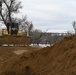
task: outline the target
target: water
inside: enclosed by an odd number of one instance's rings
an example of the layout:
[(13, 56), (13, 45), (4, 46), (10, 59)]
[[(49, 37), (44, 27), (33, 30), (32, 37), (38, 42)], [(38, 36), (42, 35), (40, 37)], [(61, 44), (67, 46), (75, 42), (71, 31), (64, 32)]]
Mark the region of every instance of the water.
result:
[[(40, 45), (34, 44), (35, 45), (31, 44), (30, 46), (35, 47), (43, 47), (41, 48), (46, 47), (51, 45), (49, 44), (38, 44)], [(9, 44), (5, 44), (3, 45), (1, 46), (8, 46), (8, 45)], [(10, 44), (9, 46), (14, 46), (13, 44)], [(19, 46), (24, 46), (25, 45), (21, 45)], [(16, 46), (17, 46), (19, 45), (15, 45)]]
[(34, 44), (35, 45), (31, 44), (30, 46), (35, 47), (43, 47), (41, 48), (46, 47), (51, 45), (49, 44), (38, 44), (40, 45)]

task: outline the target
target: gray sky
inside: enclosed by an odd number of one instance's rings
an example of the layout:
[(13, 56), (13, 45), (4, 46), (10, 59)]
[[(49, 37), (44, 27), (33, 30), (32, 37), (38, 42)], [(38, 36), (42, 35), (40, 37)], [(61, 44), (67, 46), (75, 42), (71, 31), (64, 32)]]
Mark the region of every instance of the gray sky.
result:
[(44, 31), (46, 31), (48, 28), (48, 31), (52, 31), (59, 32), (57, 31), (64, 32), (65, 32), (69, 30), (73, 30), (72, 23), (74, 21), (76, 21), (76, 0), (21, 0), (22, 2), (23, 8), (21, 12), (25, 15), (27, 15), (28, 20), (32, 21), (34, 26), (36, 29), (40, 29)]

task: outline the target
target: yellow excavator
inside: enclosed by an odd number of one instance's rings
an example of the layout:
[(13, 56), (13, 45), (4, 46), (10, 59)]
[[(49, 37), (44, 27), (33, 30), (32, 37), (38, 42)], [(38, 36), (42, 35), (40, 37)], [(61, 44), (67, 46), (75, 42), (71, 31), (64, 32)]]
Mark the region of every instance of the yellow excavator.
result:
[(12, 23), (12, 25), (9, 23), (7, 23), (7, 29), (3, 29), (2, 32), (1, 34), (0, 32), (0, 46), (4, 46), (2, 45), (7, 44), (9, 47), (12, 43), (13, 46), (21, 46), (21, 45), (25, 46), (29, 46), (30, 45), (30, 41), (29, 32), (27, 30), (27, 35), (26, 36), (22, 34), (22, 32), (19, 28), (19, 27), (18, 23)]

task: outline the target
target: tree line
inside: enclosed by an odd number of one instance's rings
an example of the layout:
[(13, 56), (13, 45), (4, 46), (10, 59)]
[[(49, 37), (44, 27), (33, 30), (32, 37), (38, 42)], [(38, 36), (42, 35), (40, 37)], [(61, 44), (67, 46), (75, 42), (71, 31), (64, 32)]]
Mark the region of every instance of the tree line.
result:
[(20, 9), (21, 10), (23, 6), (22, 7), (21, 1), (17, 0), (0, 0), (0, 21), (4, 22), (2, 23), (5, 24), (5, 25), (7, 29), (7, 22), (10, 22), (11, 26), (13, 22), (17, 22), (19, 25), (21, 30), (22, 28), (22, 31), (25, 27), (27, 30), (28, 26), (30, 31), (31, 30), (33, 25), (32, 22), (28, 21), (26, 15), (24, 15), (21, 17), (22, 16), (18, 17), (17, 18), (17, 14), (20, 13)]
[(51, 33), (45, 32), (40, 31), (42, 30), (36, 29), (34, 30), (32, 30), (30, 36), (31, 44), (36, 45), (43, 44), (47, 44), (52, 45), (61, 40), (65, 37), (68, 36), (72, 35), (72, 33), (67, 33), (69, 32), (65, 33), (53, 33), (49, 32)]

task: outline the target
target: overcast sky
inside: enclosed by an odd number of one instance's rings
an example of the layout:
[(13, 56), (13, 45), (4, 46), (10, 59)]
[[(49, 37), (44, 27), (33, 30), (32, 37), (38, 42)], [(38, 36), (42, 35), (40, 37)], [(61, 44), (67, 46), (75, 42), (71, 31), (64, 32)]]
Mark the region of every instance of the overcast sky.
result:
[(59, 32), (57, 31), (63, 32), (67, 32), (65, 31), (71, 30), (69, 31), (73, 30), (72, 23), (74, 21), (76, 21), (76, 0), (21, 0), (22, 2), (23, 8), (21, 12), (26, 15), (27, 15), (28, 20), (33, 22), (33, 24), (36, 29), (40, 29), (44, 31), (49, 30), (47, 31), (52, 31)]

